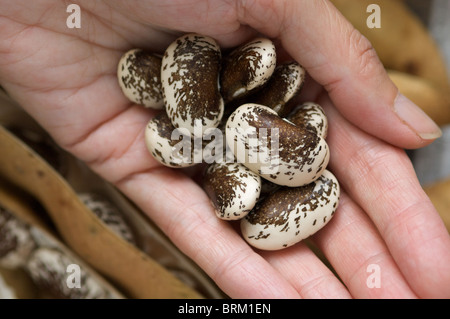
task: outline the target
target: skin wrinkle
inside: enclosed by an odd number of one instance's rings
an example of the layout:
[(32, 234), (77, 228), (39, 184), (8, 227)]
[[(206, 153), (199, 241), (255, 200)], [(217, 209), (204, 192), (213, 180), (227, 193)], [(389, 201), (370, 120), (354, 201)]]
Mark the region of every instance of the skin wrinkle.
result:
[[(117, 117), (122, 113), (127, 111), (130, 108), (121, 107), (117, 111), (110, 114), (106, 119), (101, 121), (98, 123), (94, 123), (93, 126), (86, 127), (83, 131), (79, 131), (79, 133), (75, 135), (68, 135), (70, 138), (64, 141), (59, 140), (60, 145), (67, 150), (77, 153), (75, 154), (79, 156), (81, 155), (75, 150), (83, 147), (83, 142), (87, 140), (97, 132), (99, 128), (101, 128), (103, 124), (107, 124), (111, 120)], [(69, 127), (65, 124), (61, 125), (61, 122), (56, 122), (51, 128), (52, 131), (61, 130), (67, 130)], [(83, 126), (86, 124), (82, 119), (78, 122), (73, 122), (71, 126), (75, 131), (77, 126)], [(54, 104), (57, 107), (53, 107), (49, 111), (53, 113), (59, 109), (64, 114), (64, 108), (58, 108), (58, 105), (63, 105), (59, 103)], [(79, 96), (77, 95), (73, 95), (72, 100)], [(80, 87), (80, 90), (89, 89), (87, 88)], [(97, 81), (103, 80), (103, 77), (100, 77)], [(85, 157), (83, 156), (85, 160), (90, 160)], [(44, 92), (40, 94), (46, 94)]]
[[(2, 17), (9, 20), (19, 24), (24, 25), (26, 29), (31, 28), (37, 28), (57, 34), (69, 37), (71, 37), (75, 40), (80, 41), (80, 36), (82, 41), (93, 46), (110, 50), (114, 50), (122, 53), (123, 48), (116, 48), (113, 46), (107, 46), (100, 44), (96, 39), (82, 38), (86, 33), (87, 32), (76, 31), (79, 29), (75, 29), (63, 28), (53, 28), (47, 25), (48, 21), (53, 21), (56, 19), (50, 18), (41, 20), (44, 22), (29, 24), (25, 25), (25, 22), (19, 19), (15, 19), (11, 16), (4, 16), (0, 15)], [(101, 17), (92, 13), (83, 5), (83, 14), (84, 20), (89, 21), (93, 21), (88, 17), (84, 17), (85, 13), (91, 14), (95, 19), (96, 22), (103, 23), (100, 21)], [(124, 42), (126, 38), (118, 34), (115, 35), (119, 36)], [(60, 12), (54, 12), (59, 16), (61, 15)], [(106, 21), (103, 25), (107, 26)], [(91, 34), (87, 33), (89, 36)], [(83, 26), (84, 29), (84, 23)]]
[[(439, 242), (441, 238), (441, 232), (432, 232), (432, 236), (425, 238), (422, 235), (419, 240), (416, 236), (421, 233), (420, 228), (427, 224), (428, 228), (430, 226), (422, 213), (429, 210), (422, 207), (430, 206), (426, 200), (416, 202), (412, 203), (396, 213), (396, 223), (387, 224), (385, 228), (379, 231), (389, 240), (393, 235), (399, 233), (400, 229), (405, 229), (409, 236), (405, 237), (410, 239), (414, 238), (413, 242), (409, 241), (404, 242), (400, 249), (410, 250), (410, 248), (419, 243), (423, 244), (428, 242), (437, 240)], [(421, 220), (420, 223), (412, 222), (417, 219)], [(418, 241), (418, 243), (414, 242)]]
[[(294, 286), (302, 298), (321, 298), (325, 297), (324, 290), (329, 298), (346, 298), (350, 297), (344, 286), (304, 243), (300, 243), (296, 245), (283, 250), (270, 253), (262, 251), (261, 254), (282, 273), (287, 273), (287, 278)], [(296, 270), (292, 274), (289, 271), (291, 268)]]
[[(96, 157), (90, 159), (86, 159), (89, 165), (97, 172), (103, 175), (113, 170), (113, 173), (109, 173), (108, 180), (112, 183), (116, 184), (128, 179), (132, 179), (134, 174), (139, 174), (143, 171), (146, 171), (146, 167), (152, 162), (152, 169), (156, 162), (149, 154), (142, 142), (143, 138), (143, 131), (145, 127), (145, 123), (143, 128), (140, 130), (136, 128), (135, 136), (128, 141), (126, 148), (112, 148), (109, 153), (102, 152), (97, 154)], [(129, 161), (133, 161), (135, 165), (128, 165)], [(139, 161), (133, 160), (137, 157)]]
[[(71, 87), (67, 87), (67, 85), (61, 86), (61, 83), (57, 82), (52, 86), (34, 88), (30, 85), (35, 85), (37, 81), (33, 81), (28, 84), (24, 83), (22, 78), (17, 80), (18, 81), (12, 82), (20, 86), (27, 88), (27, 90), (32, 92), (35, 91), (45, 93), (57, 90), (72, 89)], [(59, 70), (55, 70), (55, 68), (69, 68), (71, 69), (78, 64), (85, 61), (90, 63), (92, 58), (97, 59), (100, 61), (105, 60), (100, 58), (95, 54), (91, 55), (85, 55), (85, 56), (70, 62), (70, 64), (64, 63), (58, 66), (52, 67), (51, 72), (59, 72)], [(86, 78), (87, 82), (77, 83), (76, 87), (80, 88), (87, 86), (89, 87), (91, 83), (96, 81), (96, 79), (110, 75), (107, 73), (105, 73), (106, 68), (100, 67), (99, 71), (95, 72), (92, 77), (82, 77), (83, 79)], [(8, 63), (8, 68), (12, 67), (13, 64), (17, 64), (29, 60), (39, 52), (37, 50), (29, 55), (20, 60)], [(48, 77), (47, 73), (48, 69), (44, 66), (42, 68), (45, 72), (45, 77)], [(104, 63), (96, 63), (95, 66), (100, 66)], [(38, 83), (45, 83), (45, 81), (38, 81)], [(86, 66), (86, 71), (89, 70)], [(11, 81), (10, 77), (8, 80)]]
[[(276, 10), (277, 6), (281, 6), (284, 8), (280, 11), (285, 11), (285, 0), (266, 0), (262, 1), (248, 0), (237, 0), (239, 4), (237, 5), (238, 11), (237, 16), (240, 22), (245, 21), (245, 23), (249, 23), (248, 21), (261, 32), (272, 38), (276, 38), (280, 34), (279, 32), (282, 28), (282, 20), (280, 20), (280, 14)], [(274, 3), (274, 1), (280, 2), (276, 5)]]
[[(124, 156), (129, 156), (131, 149), (135, 147), (139, 142), (139, 145), (142, 140), (142, 132), (137, 132), (135, 138), (129, 143), (127, 147), (122, 150), (116, 149), (112, 150), (111, 154), (99, 154), (98, 157), (90, 161), (86, 161), (86, 163), (96, 170), (101, 170), (95, 168), (100, 167), (104, 170), (110, 166), (114, 167), (115, 163), (117, 166), (116, 162), (121, 161)], [(125, 176), (114, 176), (114, 178), (110, 178), (110, 182), (115, 183), (119, 180), (119, 181), (125, 178), (129, 175), (135, 173), (126, 172), (126, 173), (121, 174)], [(125, 169), (129, 167), (129, 165), (124, 165)], [(111, 164), (108, 162), (112, 162)]]
[(322, 274), (312, 278), (308, 276), (308, 280), (302, 283), (302, 285), (299, 291), (300, 295), (306, 298), (330, 298), (329, 294), (326, 297), (323, 293), (324, 289), (318, 287), (327, 287), (326, 290), (330, 289), (329, 284), (331, 280), (333, 281), (337, 278), (333, 274), (329, 273), (330, 274)]

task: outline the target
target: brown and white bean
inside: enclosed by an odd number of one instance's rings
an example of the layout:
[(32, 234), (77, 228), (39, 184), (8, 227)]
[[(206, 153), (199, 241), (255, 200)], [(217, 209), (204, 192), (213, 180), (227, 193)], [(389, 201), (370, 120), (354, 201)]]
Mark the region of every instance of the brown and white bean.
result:
[(239, 163), (235, 163), (217, 162), (209, 165), (204, 176), (204, 190), (210, 197), (218, 217), (225, 220), (235, 220), (243, 218), (253, 209), (259, 198), (261, 190), (261, 179), (259, 175), (251, 171), (246, 167)]
[(161, 58), (155, 54), (139, 49), (132, 49), (125, 53), (121, 58), (118, 65), (117, 74), (119, 84), (125, 96), (132, 102), (150, 108), (159, 110), (164, 108), (164, 103), (162, 94), (161, 79)]
[(188, 34), (177, 39), (167, 48), (162, 59), (161, 80), (164, 100), (167, 113), (172, 123), (175, 128), (186, 128), (193, 136), (196, 128), (201, 133), (208, 128), (216, 128), (220, 123), (224, 110), (224, 102), (219, 90), (219, 77), (221, 58), (221, 51), (219, 46), (212, 38), (196, 34)]
[[(306, 185), (319, 177), (328, 164), (329, 158), (329, 151), (327, 143), (319, 136), (278, 116), (275, 111), (265, 106), (249, 103), (241, 106), (230, 116), (227, 122), (227, 132), (226, 139), (237, 160), (262, 177), (274, 183), (285, 186), (296, 187)], [(264, 128), (268, 143), (258, 143), (254, 141), (256, 136), (260, 140)]]
[(271, 194), (258, 204), (253, 211), (248, 214), (245, 218), (241, 220), (241, 228), (244, 239), (251, 245), (259, 249), (266, 250), (279, 250), (293, 245), (315, 233), (327, 224), (333, 216), (338, 204), (340, 193), (339, 183), (333, 174), (326, 169), (321, 176), (313, 182), (302, 187), (282, 187)]
[(254, 97), (252, 95), (249, 99), (250, 102), (263, 105), (272, 108), (280, 117), (286, 117), (291, 111), (294, 105), (289, 103), (300, 91), (304, 83), (306, 71), (301, 65), (296, 62), (289, 62), (278, 65), (275, 69), (274, 72), (264, 87), (256, 93)]
[(23, 266), (36, 245), (30, 233), (29, 226), (17, 218), (8, 210), (0, 204), (0, 265), (5, 268), (14, 269)]
[(297, 126), (302, 127), (311, 132), (319, 136), (324, 139), (327, 137), (328, 125), (328, 121), (323, 109), (320, 105), (312, 102), (307, 102), (300, 105), (296, 106), (287, 118), (291, 122)]
[[(302, 88), (305, 78), (305, 69), (296, 62), (287, 62), (277, 66), (275, 45), (270, 39), (258, 38), (240, 46), (222, 57), (222, 52), (214, 39), (198, 34), (187, 34), (175, 40), (166, 50), (161, 62), (161, 88), (165, 110), (155, 116), (147, 125), (145, 135), (147, 149), (160, 164), (173, 168), (181, 168), (191, 166), (200, 162), (208, 163), (203, 176), (203, 187), (210, 199), (218, 217), (225, 220), (240, 219), (243, 236), (249, 244), (261, 249), (272, 250), (288, 247), (316, 232), (330, 220), (336, 209), (339, 198), (339, 184), (333, 174), (326, 169), (330, 156), (329, 148), (325, 140), (328, 126), (327, 118), (321, 107), (311, 102), (296, 106), (293, 101)], [(205, 160), (205, 139), (214, 129), (219, 133), (214, 140), (215, 154), (224, 156), (215, 159), (214, 163)], [(134, 66), (129, 66), (128, 70), (135, 70)]]
[(276, 66), (276, 53), (275, 46), (271, 40), (264, 38), (258, 38), (237, 48), (224, 58), (220, 78), (221, 92), (226, 102), (241, 98), (249, 94), (266, 83), (272, 75)]
[(85, 271), (80, 266), (80, 283), (82, 283), (79, 288), (75, 289), (68, 284), (68, 271), (70, 265), (77, 264), (77, 261), (72, 259), (63, 252), (56, 248), (43, 247), (39, 247), (32, 253), (27, 262), (25, 269), (32, 279), (34, 283), (42, 289), (49, 291), (52, 295), (58, 298), (71, 299), (107, 299), (111, 298), (110, 293), (89, 273)]

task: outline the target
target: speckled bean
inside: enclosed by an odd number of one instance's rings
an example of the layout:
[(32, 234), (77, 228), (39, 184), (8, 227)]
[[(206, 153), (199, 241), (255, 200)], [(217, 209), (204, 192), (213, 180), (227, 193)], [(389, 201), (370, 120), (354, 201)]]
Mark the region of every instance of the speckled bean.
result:
[[(328, 164), (329, 158), (329, 151), (328, 146), (324, 139), (312, 133), (307, 130), (279, 117), (275, 111), (265, 106), (249, 103), (241, 106), (232, 113), (227, 122), (226, 140), (228, 145), (238, 160), (250, 169), (264, 178), (279, 185), (294, 187), (306, 185), (319, 177)], [(262, 128), (267, 131), (267, 144), (262, 143), (258, 140), (255, 144), (252, 134), (257, 137), (261, 137)], [(273, 136), (277, 137), (278, 141), (273, 142)]]
[(288, 62), (279, 65), (275, 68), (274, 72), (264, 87), (253, 95), (248, 98), (250, 102), (267, 106), (271, 108), (278, 113), (279, 116), (284, 117), (288, 115), (294, 106), (290, 101), (299, 93), (304, 83), (305, 77), (305, 69), (301, 65), (296, 62)]
[(215, 209), (217, 217), (226, 220), (234, 220), (241, 219), (252, 210), (259, 198), (261, 189), (261, 179), (259, 175), (251, 171), (243, 165), (238, 163), (232, 163), (220, 162), (209, 165), (204, 176), (204, 188), (211, 200)]
[(323, 109), (319, 104), (311, 102), (306, 102), (302, 104), (297, 106), (296, 106), (289, 116), (287, 117), (289, 121), (300, 127), (304, 127), (308, 130), (321, 137), (325, 139), (327, 137), (328, 125), (328, 121)]
[(264, 38), (257, 38), (235, 49), (223, 59), (222, 68), (220, 76), (221, 92), (223, 97), (226, 102), (241, 98), (249, 94), (266, 83), (274, 72), (276, 65), (276, 52), (274, 44), (271, 40)]
[(28, 257), (35, 247), (35, 243), (30, 233), (29, 226), (14, 216), (11, 212), (1, 205), (0, 206), (0, 265), (5, 268), (14, 269), (24, 265)]
[(195, 127), (200, 128), (200, 132), (218, 126), (222, 118), (224, 110), (224, 102), (219, 91), (219, 77), (221, 57), (221, 50), (213, 38), (195, 34), (189, 34), (176, 39), (166, 50), (162, 59), (161, 79), (164, 99), (167, 113), (172, 123), (175, 128), (186, 128), (194, 136)]
[(141, 49), (133, 49), (126, 52), (121, 58), (118, 65), (117, 73), (119, 84), (125, 96), (132, 102), (150, 108), (159, 110), (164, 108), (164, 103), (162, 94), (161, 79), (161, 57)]
[(326, 169), (321, 176), (315, 181), (307, 185), (300, 187), (282, 187), (257, 204), (254, 210), (241, 220), (241, 229), (244, 239), (251, 245), (259, 249), (266, 250), (278, 250), (291, 246), (312, 235), (326, 225), (332, 218), (337, 208), (339, 200), (340, 192), (339, 183), (333, 174)]

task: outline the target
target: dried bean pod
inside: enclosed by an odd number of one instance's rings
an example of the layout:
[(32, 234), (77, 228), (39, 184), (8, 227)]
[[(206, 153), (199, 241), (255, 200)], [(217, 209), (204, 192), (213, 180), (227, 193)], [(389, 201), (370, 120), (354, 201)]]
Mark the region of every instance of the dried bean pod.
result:
[(266, 250), (278, 250), (291, 246), (312, 235), (326, 225), (331, 219), (338, 206), (340, 191), (339, 183), (333, 174), (326, 169), (321, 176), (315, 181), (305, 186), (292, 188), (287, 187), (283, 187), (271, 194), (255, 206), (255, 209), (246, 216), (241, 222), (241, 230), (244, 238), (251, 245), (259, 249)]
[(28, 257), (36, 245), (30, 233), (28, 225), (17, 219), (14, 215), (1, 205), (0, 206), (0, 266), (11, 269), (20, 267), (24, 265)]
[(232, 113), (227, 122), (226, 139), (228, 145), (239, 162), (264, 178), (279, 185), (294, 187), (306, 185), (319, 177), (328, 164), (329, 158), (329, 149), (325, 140), (302, 127), (297, 126), (277, 115), (275, 111), (265, 106), (249, 103), (241, 106)]
[(231, 163), (221, 162), (209, 165), (204, 176), (204, 188), (211, 200), (215, 208), (217, 217), (226, 220), (234, 220), (241, 219), (252, 210), (259, 198), (261, 189), (261, 178), (256, 174), (241, 164), (237, 163)]
[(284, 117), (288, 115), (292, 109), (294, 105), (288, 102), (292, 100), (300, 91), (304, 83), (306, 71), (301, 65), (296, 62), (289, 62), (277, 66), (269, 80), (262, 89), (257, 92), (254, 97), (252, 95), (249, 99), (250, 102), (267, 106), (271, 108), (278, 113), (279, 116)]
[(164, 108), (164, 102), (162, 94), (161, 79), (161, 58), (149, 52), (139, 49), (134, 49), (125, 53), (121, 58), (118, 65), (117, 73), (119, 84), (125, 96), (132, 102), (150, 108), (159, 110)]
[(298, 126), (303, 127), (317, 135), (325, 139), (327, 137), (328, 125), (328, 121), (323, 109), (320, 105), (312, 102), (306, 102), (306, 103), (296, 106), (289, 116), (287, 118), (288, 120)]
[(221, 55), (220, 48), (212, 38), (194, 34), (188, 34), (177, 39), (167, 48), (162, 60), (161, 79), (165, 104), (167, 113), (174, 127), (188, 129), (191, 134), (199, 136), (208, 128), (213, 128), (218, 126), (223, 116), (224, 108), (224, 103), (219, 91), (219, 78)]
[(224, 58), (220, 78), (222, 96), (226, 102), (241, 98), (249, 94), (266, 83), (272, 75), (276, 66), (276, 51), (273, 42), (268, 39), (262, 38), (258, 38), (237, 48)]

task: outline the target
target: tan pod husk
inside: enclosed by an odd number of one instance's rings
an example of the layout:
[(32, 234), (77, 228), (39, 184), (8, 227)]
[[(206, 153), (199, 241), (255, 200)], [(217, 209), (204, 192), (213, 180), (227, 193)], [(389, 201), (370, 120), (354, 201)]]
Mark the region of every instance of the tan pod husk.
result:
[(440, 89), (431, 82), (423, 78), (402, 72), (392, 70), (388, 70), (388, 74), (390, 78), (398, 88), (400, 92), (416, 104), (440, 126), (442, 126), (450, 123), (450, 91), (445, 91)]
[[(66, 153), (63, 154), (65, 168), (61, 170), (50, 165), (40, 156), (2, 126), (0, 126), (0, 176), (12, 182), (38, 200), (47, 212), (64, 242), (86, 262), (116, 285), (129, 298), (221, 298), (226, 297), (209, 277), (188, 258), (177, 249), (143, 213), (111, 185), (93, 173), (82, 163)], [(76, 195), (81, 192), (95, 192), (108, 199), (121, 210), (137, 238), (138, 248), (117, 235), (110, 229), (90, 210), (85, 206)], [(38, 125), (4, 95), (0, 93), (0, 124), (22, 126), (27, 128), (40, 129)]]
[[(0, 178), (0, 205), (3, 207), (18, 220), (26, 224), (28, 227), (32, 240), (35, 244), (34, 250), (44, 248), (54, 249), (60, 252), (76, 264), (102, 289), (104, 298), (119, 299), (125, 298), (121, 293), (93, 269), (83, 261), (59, 240), (51, 230), (49, 226), (36, 215), (36, 211), (30, 203), (30, 198), (25, 194), (12, 185)], [(41, 287), (28, 276), (26, 266), (13, 269), (2, 268), (0, 272), (7, 280), (9, 284), (16, 294), (16, 298), (50, 298), (55, 297), (49, 291)]]
[(0, 299), (36, 299), (45, 297), (44, 293), (40, 292), (26, 272), (22, 269), (8, 269), (0, 266)]
[[(403, 1), (393, 0), (330, 0), (337, 8), (353, 25), (358, 30), (369, 40), (376, 51), (381, 61), (386, 68), (400, 71), (418, 76), (427, 79), (442, 89), (446, 90), (450, 87), (446, 64), (438, 46), (424, 25), (419, 19), (407, 6)], [(380, 6), (380, 10), (381, 24), (380, 28), (369, 28), (367, 24), (367, 20), (372, 12), (365, 12), (370, 4), (376, 4)]]
[(435, 182), (429, 185), (424, 186), (424, 190), (431, 200), (436, 209), (441, 217), (449, 233), (450, 233), (450, 176), (448, 178)]

